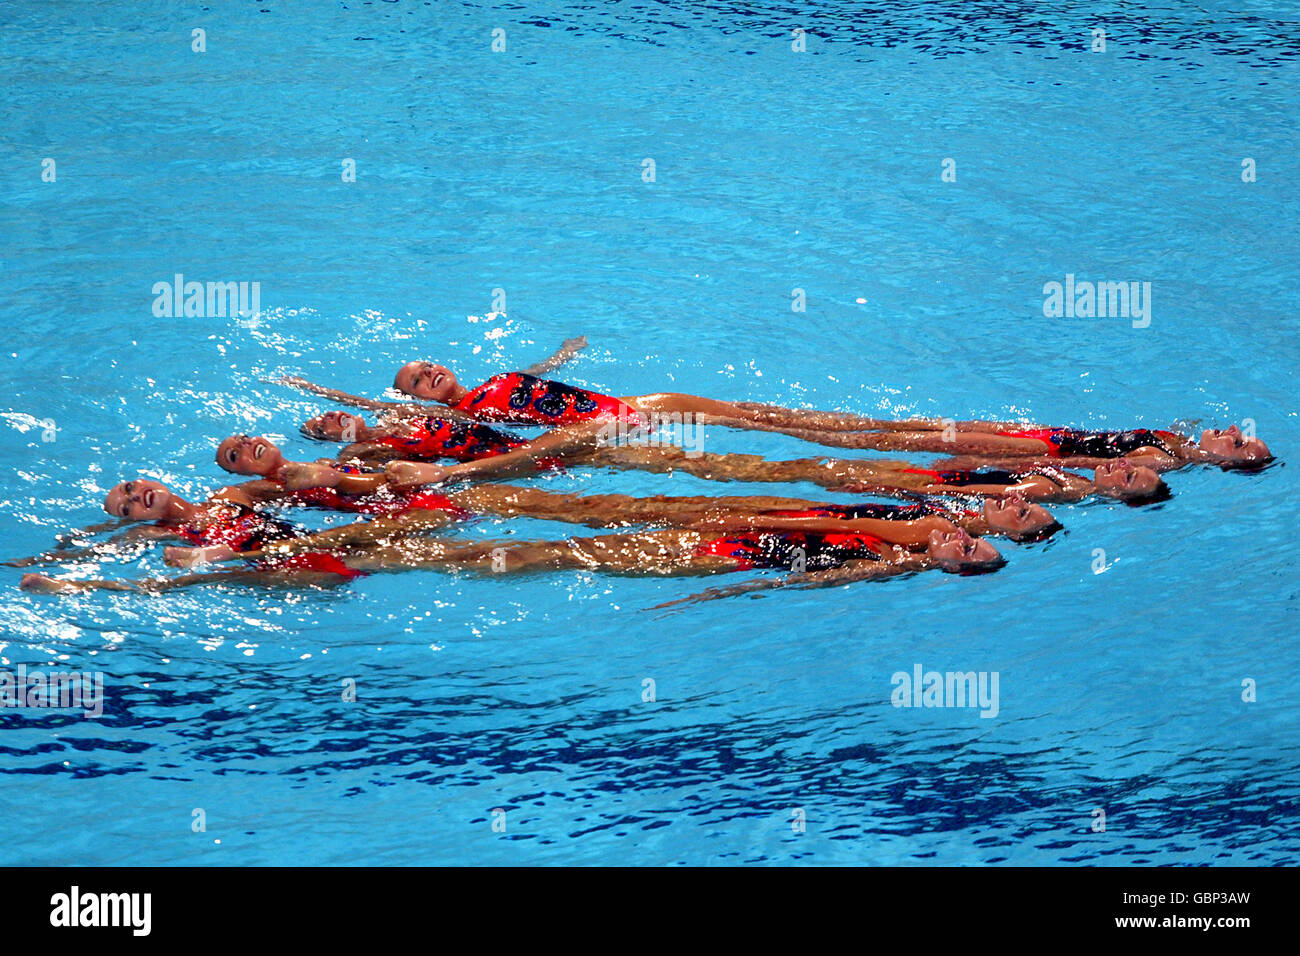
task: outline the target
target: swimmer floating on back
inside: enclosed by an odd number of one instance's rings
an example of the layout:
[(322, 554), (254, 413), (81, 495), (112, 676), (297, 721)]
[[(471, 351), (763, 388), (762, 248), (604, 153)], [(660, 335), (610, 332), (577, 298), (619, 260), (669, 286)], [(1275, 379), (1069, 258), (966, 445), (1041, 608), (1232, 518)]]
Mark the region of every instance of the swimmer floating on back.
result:
[[(427, 414), (431, 411), (429, 407), (410, 402), (395, 402), (371, 399), (316, 384), (298, 376), (283, 376), (280, 380), (282, 384), (290, 385), (335, 401), (339, 403), (386, 413), (406, 416)], [(585, 335), (566, 340), (552, 356), (524, 370), (525, 374), (540, 376), (547, 374), (571, 360), (588, 344)], [(438, 412), (440, 417), (461, 421), (473, 421), (472, 416), (450, 410)]]
[[(160, 482), (143, 478), (121, 483), (108, 491), (103, 508), (110, 514), (130, 521), (150, 523), (121, 535), (117, 540), (174, 540), (187, 542), (191, 547), (171, 546), (164, 548), (164, 560), (171, 565), (184, 567), (227, 560), (259, 551), (274, 542), (291, 539), (306, 532), (257, 510), (249, 497), (239, 489), (225, 488), (202, 503), (190, 502)], [(289, 560), (276, 560), (258, 563), (256, 570), (284, 574), (301, 572), (347, 580), (357, 575), (329, 554), (305, 549)], [(20, 565), (105, 556), (115, 544), (77, 551), (56, 551), (10, 564)], [(28, 575), (23, 578), (24, 586), (41, 575)]]
[[(619, 398), (538, 377), (525, 371), (501, 373), (468, 390), (447, 367), (424, 361), (413, 361), (401, 367), (394, 378), (394, 387), (405, 394), (446, 407), (452, 415), (486, 422), (556, 426), (593, 421), (624, 421), (629, 428), (650, 423), (655, 415), (690, 416), (695, 422), (736, 428), (790, 433), (815, 440), (814, 422), (793, 410), (755, 404), (722, 401), (681, 393), (657, 393)], [(287, 377), (284, 382), (345, 403), (365, 407), (404, 407), (369, 400), (311, 383), (299, 377)], [(838, 416), (841, 428), (857, 429), (895, 427), (898, 423), (859, 416)]]
[[(869, 533), (846, 533), (750, 531), (732, 532), (673, 529), (532, 542), (466, 542), (443, 538), (413, 537), (343, 552), (337, 559), (353, 574), (383, 570), (424, 569), (495, 574), (563, 570), (578, 570), (661, 576), (711, 574), (763, 568), (794, 568), (794, 572), (780, 584), (804, 587), (844, 583), (935, 569), (964, 572), (992, 570), (1004, 563), (990, 543), (972, 537), (962, 529), (932, 530), (917, 549), (891, 544)], [(23, 577), (22, 588), (34, 591), (65, 594), (104, 589), (154, 593), (201, 584), (221, 583), (284, 584), (284, 577), (256, 568), (135, 581), (59, 580), (32, 573)], [(274, 543), (256, 557), (264, 560), (292, 562), (299, 556), (289, 551), (276, 555)]]
[[(959, 497), (1020, 495), (1033, 502), (1075, 502), (1094, 496), (1118, 498), (1138, 504), (1168, 498), (1169, 490), (1154, 471), (1125, 460), (1091, 462), (1095, 476), (1091, 480), (1048, 463), (1013, 462), (998, 468), (985, 461), (962, 462), (939, 471), (904, 462), (884, 460), (813, 458), (774, 461), (747, 454), (689, 453), (676, 446), (632, 445), (601, 447), (573, 455), (566, 464), (644, 470), (667, 473), (682, 471), (705, 479), (768, 482), (810, 481), (828, 488), (864, 493), (894, 495), (898, 492)], [(528, 448), (520, 448), (508, 455), (451, 465), (398, 461), (385, 466), (391, 488), (416, 488), (423, 485), (513, 477), (529, 473), (531, 468)]]
[(393, 381), (398, 390), (479, 420), (521, 424), (560, 425), (597, 419), (620, 419), (647, 423), (653, 413), (691, 415), (698, 423), (779, 432), (823, 445), (892, 451), (905, 450), (1002, 458), (1043, 456), (1074, 461), (1134, 457), (1165, 470), (1195, 463), (1234, 468), (1259, 467), (1272, 459), (1266, 445), (1257, 438), (1245, 438), (1235, 425), (1225, 431), (1205, 429), (1199, 444), (1174, 432), (1143, 429), (1117, 431), (1027, 427), (1003, 422), (974, 421), (957, 423), (923, 419), (899, 422), (845, 414), (791, 409), (745, 402), (725, 402), (682, 393), (664, 393), (616, 398), (518, 372), (498, 374), (472, 390), (464, 387), (447, 367), (420, 360), (403, 365)]
[[(1093, 494), (1154, 500), (1163, 484), (1154, 473), (1128, 467), (1126, 462), (1108, 463), (1099, 470), (1103, 476), (1094, 482), (1061, 470), (934, 472), (909, 468), (906, 463), (804, 459), (771, 463), (755, 455), (687, 455), (678, 449), (655, 448), (600, 449), (589, 459), (579, 457), (576, 462), (667, 471), (679, 469), (707, 478), (758, 481), (812, 480), (829, 487), (862, 493), (985, 496), (982, 517), (990, 530), (1020, 538), (1036, 538), (1056, 523), (1044, 509), (1025, 500), (1078, 500)], [(279, 447), (264, 437), (233, 436), (220, 443), (215, 460), (225, 470), (245, 476), (263, 478), (268, 484), (240, 486), (261, 500), (285, 498), (340, 510), (383, 513), (388, 506), (374, 497), (385, 493), (395, 503), (427, 483), (475, 477), (454, 469), (410, 463), (390, 463), (385, 472), (364, 474), (335, 462), (299, 463), (286, 461)], [(526, 471), (533, 463), (515, 454), (516, 471)]]
[(1135, 463), (1160, 471), (1174, 470), (1193, 464), (1216, 465), (1225, 469), (1259, 469), (1273, 460), (1268, 448), (1259, 438), (1247, 438), (1235, 424), (1226, 430), (1205, 429), (1199, 443), (1186, 436), (1166, 430), (1135, 429), (1119, 431), (1058, 428), (999, 427), (1003, 424), (974, 422), (948, 428), (931, 427), (915, 430), (843, 431), (839, 432), (788, 430), (786, 434), (831, 446), (888, 451), (916, 451), (999, 459), (1052, 459), (1056, 464), (1077, 467), (1093, 467), (1097, 461), (1127, 457)]
[[(1013, 492), (985, 501), (983, 512), (965, 512), (930, 504), (876, 504), (831, 505), (802, 499), (765, 496), (708, 497), (682, 496), (574, 495), (508, 485), (482, 484), (444, 495), (397, 490), (387, 483), (387, 473), (360, 474), (335, 464), (285, 462), (280, 449), (267, 439), (235, 435), (218, 446), (217, 461), (230, 472), (260, 478), (234, 488), (259, 503), (280, 502), (408, 519), (402, 527), (437, 527), (446, 521), (430, 515), (442, 511), (456, 521), (479, 513), (498, 517), (525, 516), (608, 528), (643, 523), (694, 525), (703, 522), (744, 530), (753, 528), (827, 531), (866, 530), (894, 543), (905, 543), (895, 535), (908, 523), (929, 517), (926, 533), (938, 522), (944, 531), (954, 522), (974, 535), (1003, 534), (1019, 539), (1038, 539), (1057, 524), (1045, 510)], [(792, 521), (796, 511), (808, 519), (833, 517), (868, 522), (854, 526)], [(347, 544), (376, 539), (374, 533), (357, 536), (338, 528), (323, 535), (348, 534)], [(894, 521), (888, 530), (869, 524), (875, 521)], [(291, 471), (293, 483), (281, 477)], [(383, 534), (396, 526), (384, 525)]]

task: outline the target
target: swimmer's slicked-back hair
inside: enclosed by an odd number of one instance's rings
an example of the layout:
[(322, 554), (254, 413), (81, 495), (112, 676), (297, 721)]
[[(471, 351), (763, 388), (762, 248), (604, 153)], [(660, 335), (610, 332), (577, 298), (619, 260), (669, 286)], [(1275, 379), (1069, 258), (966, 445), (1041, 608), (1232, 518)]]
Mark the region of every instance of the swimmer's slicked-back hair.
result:
[(1018, 543), (1035, 543), (1049, 539), (1059, 532), (1064, 530), (1064, 525), (1054, 519), (1050, 524), (1034, 531), (1007, 535), (1009, 539)]
[(966, 565), (956, 572), (961, 576), (972, 576), (992, 573), (1002, 568), (1007, 564), (1007, 560), (1000, 555), (996, 560), (974, 564)]
[(1159, 503), (1169, 500), (1173, 497), (1172, 491), (1167, 483), (1162, 478), (1150, 494), (1140, 496), (1121, 499), (1127, 505), (1131, 507), (1142, 507)]
[(1222, 470), (1246, 473), (1257, 473), (1266, 469), (1277, 460), (1275, 456), (1271, 456), (1257, 461), (1239, 461), (1221, 462), (1219, 466)]

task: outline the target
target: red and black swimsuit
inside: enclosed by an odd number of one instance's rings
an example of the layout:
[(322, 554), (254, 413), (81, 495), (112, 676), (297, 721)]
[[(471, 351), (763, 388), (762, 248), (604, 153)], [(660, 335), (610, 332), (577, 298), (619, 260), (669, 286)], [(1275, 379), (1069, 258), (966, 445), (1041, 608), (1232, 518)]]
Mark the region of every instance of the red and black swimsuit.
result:
[(1079, 456), (1110, 459), (1123, 457), (1143, 447), (1153, 447), (1174, 457), (1178, 457), (1167, 442), (1181, 437), (1175, 433), (1161, 430), (1138, 429), (1122, 431), (1093, 431), (1065, 428), (1044, 428), (997, 432), (1000, 436), (1038, 440), (1046, 444), (1048, 457), (1068, 457)]
[(522, 424), (558, 426), (599, 419), (622, 419), (631, 425), (644, 423), (644, 415), (620, 399), (557, 382), (546, 380), (521, 372), (511, 372), (494, 376), (471, 391), (455, 405), (456, 409), (486, 420)]
[(198, 547), (224, 545), (239, 553), (261, 549), (272, 542), (286, 540), (299, 536), (298, 530), (288, 523), (271, 517), (250, 507), (232, 502), (219, 502), (206, 510), (209, 520), (200, 524), (185, 524), (174, 530), (181, 538)]
[[(305, 533), (288, 523), (268, 516), (250, 507), (232, 502), (221, 502), (208, 509), (209, 520), (201, 524), (185, 524), (174, 530), (180, 537), (198, 547), (224, 545), (239, 553), (259, 550), (271, 543), (300, 537)], [(337, 556), (324, 552), (308, 552), (260, 560), (254, 566), (267, 570), (302, 570), (331, 573), (350, 581), (363, 573), (349, 568)]]
[(807, 509), (778, 509), (764, 512), (770, 516), (798, 518), (827, 517), (847, 520), (868, 518), (872, 519), (910, 521), (938, 513), (936, 508), (923, 503), (903, 504), (869, 502), (853, 504), (819, 504)]
[(1045, 477), (1062, 486), (1069, 479), (1068, 475), (1054, 468), (1042, 467), (1013, 471), (991, 467), (977, 469), (936, 471), (927, 469), (906, 469), (906, 473), (924, 475), (930, 478), (934, 483), (956, 487), (962, 487), (974, 485), (1000, 485), (1013, 486), (1035, 476)]
[(698, 547), (695, 553), (727, 557), (737, 561), (737, 570), (749, 570), (757, 568), (777, 568), (794, 569), (798, 557), (807, 571), (837, 567), (852, 559), (879, 560), (885, 545), (881, 539), (873, 535), (858, 533), (784, 532), (753, 531), (717, 538)]
[(502, 455), (526, 444), (526, 439), (496, 430), (486, 425), (471, 422), (449, 421), (433, 417), (423, 417), (407, 422), (413, 432), (409, 435), (387, 435), (374, 439), (376, 443), (385, 445), (399, 451), (405, 460), (423, 461), (449, 458), (464, 462)]
[(473, 514), (457, 505), (444, 495), (434, 492), (419, 492), (400, 496), (366, 495), (362, 496), (345, 494), (333, 488), (313, 488), (293, 492), (285, 499), (290, 503), (329, 510), (377, 516), (393, 516), (415, 510), (443, 511), (456, 520), (464, 520)]

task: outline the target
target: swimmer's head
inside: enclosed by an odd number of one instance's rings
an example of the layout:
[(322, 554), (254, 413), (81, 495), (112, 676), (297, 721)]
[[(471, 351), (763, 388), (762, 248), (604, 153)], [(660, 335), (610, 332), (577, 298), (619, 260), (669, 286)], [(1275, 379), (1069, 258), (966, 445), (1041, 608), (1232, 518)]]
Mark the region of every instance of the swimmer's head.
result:
[(1203, 432), (1199, 443), (1201, 450), (1217, 463), (1226, 468), (1257, 468), (1267, 464), (1272, 460), (1271, 454), (1264, 442), (1257, 438), (1247, 438), (1235, 423), (1226, 430), (1208, 429)]
[(335, 410), (320, 415), (306, 421), (301, 427), (301, 432), (310, 437), (330, 441), (355, 441), (366, 423), (361, 416)]
[(1028, 501), (1019, 492), (1002, 496), (986, 498), (983, 507), (983, 513), (990, 529), (1019, 540), (1036, 540), (1059, 527), (1050, 513), (1042, 506)]
[(105, 511), (114, 516), (137, 521), (148, 521), (157, 520), (166, 516), (173, 495), (167, 487), (159, 482), (149, 479), (136, 479), (118, 484), (108, 492), (103, 505)]
[(1144, 466), (1136, 466), (1125, 457), (1100, 463), (1096, 468), (1094, 474), (1095, 488), (1114, 497), (1140, 499), (1148, 498), (1156, 494), (1163, 483), (1158, 474), (1151, 468)]
[(399, 391), (424, 400), (447, 403), (455, 391), (457, 384), (456, 376), (446, 367), (425, 361), (412, 361), (401, 367), (394, 379), (394, 387)]
[(995, 548), (987, 540), (973, 537), (963, 529), (957, 528), (950, 531), (936, 530), (931, 531), (927, 545), (927, 554), (946, 570), (962, 572), (992, 570), (1005, 563)]
[(284, 463), (283, 455), (275, 444), (264, 438), (244, 435), (230, 436), (219, 444), (216, 454), (216, 463), (225, 470), (237, 474), (249, 476), (263, 476), (273, 473)]

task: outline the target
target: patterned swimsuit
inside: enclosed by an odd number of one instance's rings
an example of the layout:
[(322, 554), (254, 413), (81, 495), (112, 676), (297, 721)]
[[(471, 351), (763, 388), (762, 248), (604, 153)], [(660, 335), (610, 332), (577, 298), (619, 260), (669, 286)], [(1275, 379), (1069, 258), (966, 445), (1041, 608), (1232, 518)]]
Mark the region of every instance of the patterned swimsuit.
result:
[[(300, 537), (305, 533), (286, 522), (268, 516), (249, 507), (231, 502), (221, 502), (208, 509), (210, 520), (197, 524), (186, 524), (175, 530), (180, 537), (198, 547), (224, 545), (239, 553), (259, 550), (271, 543)], [(324, 551), (298, 554), (268, 558), (255, 562), (254, 566), (263, 570), (300, 570), (331, 573), (350, 581), (363, 573), (349, 568), (337, 557)]]
[(1175, 457), (1175, 453), (1167, 442), (1179, 437), (1176, 433), (1158, 430), (1139, 429), (1123, 431), (1090, 431), (1066, 428), (1035, 429), (997, 432), (1000, 436), (1038, 440), (1046, 444), (1048, 457), (1066, 457), (1079, 456), (1111, 459), (1123, 457), (1143, 447), (1153, 447)]
[(511, 372), (494, 376), (467, 394), (454, 408), (480, 418), (497, 422), (557, 426), (601, 419), (622, 419), (631, 424), (644, 424), (644, 416), (622, 400), (561, 383), (537, 378), (522, 372)]

